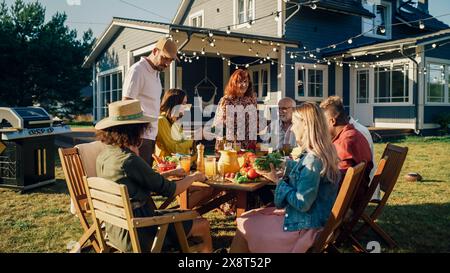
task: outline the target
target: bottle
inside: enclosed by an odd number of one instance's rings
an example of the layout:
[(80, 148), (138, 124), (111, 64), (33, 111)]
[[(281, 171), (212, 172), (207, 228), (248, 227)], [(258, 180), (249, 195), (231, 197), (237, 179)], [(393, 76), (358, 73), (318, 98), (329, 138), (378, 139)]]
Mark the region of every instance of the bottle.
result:
[(201, 143), (197, 145), (197, 154), (198, 152), (197, 159), (197, 163), (196, 161), (197, 167), (197, 171), (204, 173), (205, 171), (204, 156), (204, 152), (205, 146)]

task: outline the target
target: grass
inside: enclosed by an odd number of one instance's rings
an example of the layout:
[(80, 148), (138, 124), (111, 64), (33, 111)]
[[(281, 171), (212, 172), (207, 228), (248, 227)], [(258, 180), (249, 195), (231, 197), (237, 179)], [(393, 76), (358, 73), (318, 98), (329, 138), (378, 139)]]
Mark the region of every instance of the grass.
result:
[[(382, 251), (407, 252), (450, 252), (450, 141), (450, 137), (410, 137), (395, 142), (398, 146), (409, 146), (409, 152), (398, 182), (385, 209), (379, 219), (380, 225), (398, 242), (400, 249), (392, 250), (382, 249)], [(69, 197), (60, 165), (57, 160), (56, 176), (58, 181), (52, 185), (21, 194), (9, 189), (0, 189), (0, 252), (67, 252), (67, 245), (81, 237), (82, 230), (78, 219), (69, 213)], [(210, 220), (214, 244), (214, 248), (229, 247), (235, 231), (234, 217), (225, 216), (217, 212), (210, 212), (204, 216)], [(419, 172), (425, 180), (416, 183), (404, 182), (403, 175), (409, 172)], [(375, 144), (376, 158), (380, 156), (386, 144)], [(365, 238), (364, 244), (378, 238), (369, 233)]]

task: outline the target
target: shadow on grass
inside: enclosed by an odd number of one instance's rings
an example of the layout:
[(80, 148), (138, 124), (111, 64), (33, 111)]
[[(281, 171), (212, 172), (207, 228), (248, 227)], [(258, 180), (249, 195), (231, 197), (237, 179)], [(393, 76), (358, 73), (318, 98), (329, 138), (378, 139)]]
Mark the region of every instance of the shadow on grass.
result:
[(381, 214), (377, 222), (381, 228), (385, 230), (399, 245), (399, 249), (386, 249), (387, 245), (374, 233), (370, 231), (365, 234), (361, 239), (362, 246), (366, 246), (369, 241), (379, 241), (383, 248), (383, 252), (407, 252), (411, 253), (420, 252), (450, 252), (450, 230), (448, 227), (450, 220), (450, 203), (438, 204), (431, 204), (408, 205), (388, 205)]
[(45, 186), (33, 189), (23, 192), (23, 194), (33, 194), (37, 193), (44, 194), (65, 194), (69, 195), (69, 194), (65, 180), (61, 179), (56, 179), (55, 183), (50, 184)]

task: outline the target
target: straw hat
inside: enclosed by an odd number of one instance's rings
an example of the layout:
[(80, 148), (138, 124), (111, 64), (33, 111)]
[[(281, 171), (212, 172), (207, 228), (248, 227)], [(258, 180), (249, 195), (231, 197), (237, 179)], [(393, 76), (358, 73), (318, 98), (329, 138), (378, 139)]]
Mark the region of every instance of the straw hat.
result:
[(140, 100), (126, 100), (124, 101), (117, 101), (112, 103), (108, 105), (109, 112), (109, 116), (103, 119), (95, 125), (95, 129), (100, 130), (115, 126), (133, 124), (142, 124), (149, 123), (152, 121), (157, 120), (157, 117), (145, 116), (141, 108)]

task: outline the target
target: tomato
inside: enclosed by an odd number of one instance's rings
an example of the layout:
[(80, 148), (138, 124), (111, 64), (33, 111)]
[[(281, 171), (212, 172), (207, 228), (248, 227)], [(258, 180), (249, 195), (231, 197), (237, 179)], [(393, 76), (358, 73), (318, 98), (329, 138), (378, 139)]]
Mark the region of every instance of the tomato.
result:
[(256, 169), (250, 168), (247, 173), (247, 177), (250, 179), (254, 179), (259, 177), (260, 175), (254, 170)]

